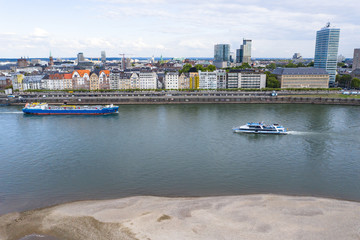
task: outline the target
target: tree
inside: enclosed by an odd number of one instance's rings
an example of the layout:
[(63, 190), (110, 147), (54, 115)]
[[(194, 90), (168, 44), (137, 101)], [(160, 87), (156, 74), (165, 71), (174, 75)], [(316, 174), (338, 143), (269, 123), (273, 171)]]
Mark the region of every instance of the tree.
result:
[(276, 78), (276, 75), (271, 73), (270, 71), (265, 71), (267, 81), (270, 77), (272, 77)]
[(297, 64), (297, 67), (305, 67), (305, 65), (304, 64), (300, 62), (300, 63)]
[(274, 77), (269, 77), (266, 82), (266, 86), (269, 88), (280, 88), (280, 82)]
[(248, 64), (250, 63), (242, 63), (241, 68), (244, 69), (250, 68), (252, 67)]
[(337, 66), (340, 67), (344, 67), (345, 65), (345, 63), (341, 62), (337, 63)]
[(265, 67), (268, 69), (275, 69), (276, 68), (276, 64), (275, 63), (271, 63)]
[(195, 69), (196, 67), (197, 71), (201, 70), (199, 71), (204, 71), (204, 69), (203, 65), (199, 64), (197, 64), (196, 66), (195, 64)]
[(341, 86), (346, 87), (348, 87), (346, 88), (350, 87), (352, 77), (350, 75), (346, 74), (344, 75), (342, 75), (339, 80), (339, 84), (340, 82)]
[(335, 81), (339, 83), (340, 81), (340, 76), (341, 75), (337, 74), (335, 80)]
[(314, 67), (314, 61), (312, 61), (306, 66), (310, 67)]
[(287, 68), (297, 68), (297, 65), (291, 62), (290, 62), (283, 67)]
[(216, 70), (216, 67), (213, 65), (208, 65), (206, 69), (207, 71), (212, 72)]
[(192, 67), (192, 65), (188, 63), (186, 63), (180, 71), (179, 69), (179, 73), (188, 72), (189, 72), (189, 71)]
[(356, 78), (353, 78), (351, 81), (351, 88), (359, 89), (360, 87), (360, 79)]

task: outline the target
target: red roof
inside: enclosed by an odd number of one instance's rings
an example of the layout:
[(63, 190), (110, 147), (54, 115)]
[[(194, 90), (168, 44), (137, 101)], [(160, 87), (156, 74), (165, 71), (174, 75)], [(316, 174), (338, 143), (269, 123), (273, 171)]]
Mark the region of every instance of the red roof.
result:
[(108, 76), (110, 73), (110, 71), (108, 70), (101, 70), (99, 75), (103, 72)]
[(64, 79), (72, 79), (72, 74), (68, 73), (64, 74)]
[(74, 74), (74, 72), (76, 72), (81, 76), (79, 77), (83, 77), (85, 73), (89, 74), (87, 75), (90, 76), (90, 70), (77, 70), (72, 73)]

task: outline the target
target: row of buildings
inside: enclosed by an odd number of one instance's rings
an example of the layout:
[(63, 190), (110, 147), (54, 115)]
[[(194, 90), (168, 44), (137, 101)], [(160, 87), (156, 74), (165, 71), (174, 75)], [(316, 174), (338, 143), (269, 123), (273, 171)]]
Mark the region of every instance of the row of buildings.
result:
[[(172, 90), (195, 89), (207, 89), (211, 90), (222, 89), (235, 89), (239, 88), (248, 89), (261, 89), (266, 87), (266, 74), (252, 70), (236, 70), (234, 69), (229, 71), (217, 70), (213, 72), (207, 72), (201, 71), (185, 73), (173, 72), (162, 73), (149, 71), (135, 71), (105, 70), (92, 71), (88, 70), (77, 70), (70, 73), (62, 73), (44, 74), (25, 76), (22, 74), (14, 74), (11, 78), (13, 89), (22, 91), (39, 89), (50, 90), (101, 90), (152, 89), (165, 89)], [(280, 83), (282, 88), (328, 88), (329, 82), (329, 75), (324, 68), (278, 68), (273, 71)]]
[(223, 70), (219, 70), (212, 72), (207, 72), (201, 71), (185, 73), (174, 72), (160, 73), (149, 71), (139, 71), (101, 70), (97, 71), (83, 70), (76, 70), (71, 73), (63, 73), (43, 74), (27, 76), (20, 74), (14, 74), (11, 78), (13, 89), (22, 91), (39, 89), (50, 90), (98, 90), (102, 89), (106, 90), (110, 89), (115, 90), (120, 89), (169, 89), (173, 90), (190, 89), (210, 89), (214, 90), (218, 89), (237, 88), (255, 88), (260, 89), (266, 87), (266, 74), (253, 71), (231, 70), (229, 73)]
[[(329, 76), (329, 87), (334, 86), (335, 82), (336, 73), (337, 67), (337, 62), (338, 52), (340, 33), (340, 29), (338, 28), (331, 27), (329, 22), (327, 25), (316, 33), (316, 40), (314, 62), (314, 67), (317, 68), (325, 69)], [(251, 50), (252, 40), (244, 39), (242, 44), (239, 49), (236, 50), (236, 59), (234, 60), (233, 54), (230, 49), (230, 44), (216, 44), (214, 47), (214, 65), (218, 68), (223, 68), (228, 66), (235, 61), (235, 65), (246, 63), (251, 64)], [(299, 55), (294, 55), (295, 60), (299, 59)], [(360, 53), (358, 55), (354, 54), (354, 60)]]

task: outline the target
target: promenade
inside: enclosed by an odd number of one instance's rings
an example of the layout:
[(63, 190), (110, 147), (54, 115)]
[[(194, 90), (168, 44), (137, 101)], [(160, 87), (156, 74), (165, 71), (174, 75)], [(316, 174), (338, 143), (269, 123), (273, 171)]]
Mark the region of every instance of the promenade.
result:
[(77, 92), (73, 93), (63, 92), (34, 92), (16, 93), (13, 98), (5, 95), (0, 95), (0, 104), (15, 105), (23, 105), (27, 102), (46, 102), (50, 104), (73, 104), (80, 105), (103, 104), (115, 104), (119, 105), (124, 104), (190, 104), (229, 103), (278, 103), (282, 104), (287, 103), (322, 104), (345, 105), (360, 105), (360, 98), (351, 97), (347, 98), (342, 97), (339, 91), (284, 91), (278, 92), (278, 96), (271, 96), (271, 91), (205, 91), (197, 92), (165, 91), (163, 92)]

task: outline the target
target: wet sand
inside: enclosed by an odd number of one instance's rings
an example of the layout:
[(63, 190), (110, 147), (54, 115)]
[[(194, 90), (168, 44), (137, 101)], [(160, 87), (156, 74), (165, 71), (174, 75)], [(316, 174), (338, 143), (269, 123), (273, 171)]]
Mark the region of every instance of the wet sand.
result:
[(329, 199), (310, 197), (298, 197), (267, 194), (265, 195), (255, 195), (188, 198), (134, 197), (113, 200), (85, 201), (70, 203), (47, 208), (19, 213), (12, 213), (0, 216), (0, 240), (20, 239), (33, 234), (49, 235), (60, 239), (145, 239), (158, 240), (177, 239), (298, 239), (320, 239), (333, 240), (360, 239), (360, 203)]

